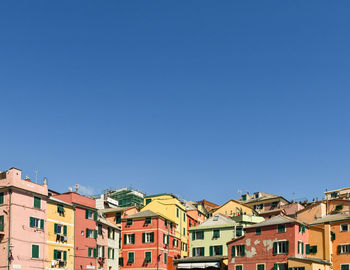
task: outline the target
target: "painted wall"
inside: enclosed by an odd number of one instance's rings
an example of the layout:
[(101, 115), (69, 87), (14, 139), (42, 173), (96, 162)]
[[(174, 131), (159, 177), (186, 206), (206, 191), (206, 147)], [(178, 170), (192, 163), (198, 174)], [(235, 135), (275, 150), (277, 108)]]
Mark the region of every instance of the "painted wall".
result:
[[(47, 201), (48, 189), (46, 184), (40, 185), (29, 181), (21, 179), (21, 171), (17, 169), (13, 168), (2, 174), (0, 181), (0, 191), (5, 193), (4, 203), (0, 207), (0, 213), (4, 216), (5, 226), (3, 235), (0, 238), (1, 241), (0, 246), (1, 250), (0, 257), (0, 269), (7, 269), (8, 262), (7, 257), (8, 246), (7, 242), (9, 235), (9, 226), (10, 228), (10, 243), (13, 247), (10, 263), (12, 267), (24, 269), (45, 268), (45, 260), (46, 256), (45, 252), (47, 219)], [(44, 221), (44, 228), (34, 228), (30, 227), (30, 216)], [(39, 258), (32, 258), (32, 245), (39, 245)], [(34, 196), (41, 197), (41, 205), (40, 209), (34, 207)], [(12, 192), (10, 196), (7, 188), (11, 188)], [(11, 196), (11, 204), (9, 201)]]
[(253, 211), (254, 212), (252, 208), (245, 205), (237, 201), (231, 200), (221, 206), (212, 213), (213, 216), (220, 213), (221, 214), (229, 217), (231, 216), (235, 216), (243, 214), (252, 215), (253, 215)]
[[(262, 231), (260, 235), (256, 235), (256, 228), (246, 229), (246, 235), (233, 241), (228, 243), (228, 263), (229, 261), (228, 270), (234, 270), (235, 265), (243, 265), (243, 270), (256, 270), (256, 264), (265, 264), (266, 268), (264, 269), (273, 269), (275, 263), (287, 263), (289, 256), (298, 254), (298, 240), (307, 243), (308, 239), (308, 230), (303, 233), (299, 233), (299, 225), (295, 223), (286, 224), (286, 232), (282, 233), (277, 233), (277, 225), (274, 225), (262, 227)], [(273, 255), (273, 243), (279, 240), (284, 240), (289, 241), (289, 250), (288, 254), (283, 254)], [(236, 245), (245, 245), (245, 257), (232, 257), (232, 246)]]
[(318, 218), (323, 217), (325, 214), (326, 216), (326, 204), (322, 202), (314, 205), (312, 205), (296, 213), (297, 219), (301, 221), (309, 224), (315, 221), (317, 217)]
[[(347, 221), (337, 222), (331, 224), (331, 231), (336, 234), (335, 235), (335, 239), (332, 243), (332, 252), (333, 254), (332, 259), (333, 265), (333, 269), (341, 269), (341, 264), (350, 264), (350, 253), (346, 254), (339, 254), (338, 251), (338, 245), (345, 244), (350, 244), (350, 222), (348, 219)], [(348, 224), (349, 231), (345, 232), (341, 232), (340, 229), (340, 225), (342, 224)]]
[[(180, 244), (177, 248), (173, 244), (173, 239), (176, 238), (180, 242), (178, 238), (175, 237), (175, 228), (171, 229), (169, 224), (165, 227), (165, 222), (163, 218), (157, 217), (152, 217), (151, 224), (145, 225), (145, 219), (134, 219), (132, 226), (126, 226), (126, 220), (124, 219), (122, 223), (122, 228), (123, 248), (122, 253), (124, 264), (123, 269), (138, 269), (142, 268), (161, 269), (167, 269), (167, 264), (164, 260), (164, 253), (168, 254), (168, 262), (170, 257), (172, 258), (180, 256)], [(142, 243), (142, 234), (145, 232), (154, 232), (154, 243)], [(126, 234), (135, 234), (135, 244), (125, 244), (124, 239)], [(150, 263), (145, 263), (144, 260), (146, 251), (152, 252), (152, 259)], [(135, 263), (128, 263), (128, 252), (134, 252)], [(169, 235), (169, 245), (165, 245), (163, 241), (163, 235)], [(159, 257), (158, 266), (157, 263), (157, 257)]]
[[(97, 269), (102, 270), (107, 270), (108, 268), (108, 226), (98, 221), (97, 224), (102, 226), (102, 234), (98, 233), (97, 241), (96, 241), (98, 246), (102, 246), (104, 250), (104, 254), (99, 250), (98, 249), (97, 262)], [(103, 259), (100, 264), (99, 261), (100, 257), (103, 258)]]
[(170, 195), (161, 195), (153, 197), (145, 197), (145, 203), (147, 199), (152, 199), (152, 201), (143, 207), (140, 211), (149, 210), (158, 213), (174, 221), (177, 225), (175, 233), (177, 238), (181, 239), (181, 242), (185, 244), (186, 250), (182, 249), (181, 254), (182, 258), (188, 256), (188, 239), (187, 220), (187, 216), (185, 208), (179, 200)]

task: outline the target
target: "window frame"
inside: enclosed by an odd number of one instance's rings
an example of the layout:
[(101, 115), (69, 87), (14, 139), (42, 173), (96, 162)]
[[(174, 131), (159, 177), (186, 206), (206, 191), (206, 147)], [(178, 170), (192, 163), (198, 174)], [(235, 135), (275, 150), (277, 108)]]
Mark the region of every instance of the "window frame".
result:
[[(277, 233), (286, 233), (287, 230), (286, 225), (287, 224), (278, 224), (277, 227)], [(283, 230), (280, 229), (283, 228)]]
[[(34, 259), (39, 259), (40, 257), (40, 245), (34, 244), (32, 244), (31, 247), (32, 247), (32, 251), (31, 258)], [(34, 257), (34, 247), (37, 248), (37, 257)]]
[[(340, 232), (348, 232), (349, 230), (349, 224), (345, 223), (341, 224), (340, 225)], [(343, 230), (343, 226), (346, 226), (346, 230)]]

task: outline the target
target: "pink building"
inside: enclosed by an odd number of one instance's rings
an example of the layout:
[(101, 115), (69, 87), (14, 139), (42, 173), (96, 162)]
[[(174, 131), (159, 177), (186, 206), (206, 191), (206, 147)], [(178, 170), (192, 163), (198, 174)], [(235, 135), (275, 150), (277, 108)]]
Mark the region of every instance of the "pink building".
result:
[(97, 269), (97, 223), (96, 225), (97, 217), (97, 212), (95, 200), (91, 198), (81, 195), (75, 192), (68, 192), (62, 194), (53, 196), (53, 197), (72, 204), (75, 208), (75, 221), (74, 225), (75, 229), (75, 255), (74, 270), (88, 270)]
[(21, 169), (12, 168), (4, 172), (0, 173), (0, 269), (44, 269), (46, 256), (45, 252), (46, 238), (47, 203), (48, 189), (46, 183), (42, 185), (36, 184), (32, 182), (28, 179), (24, 180), (21, 177)]
[(302, 257), (306, 256), (306, 244), (308, 244), (308, 231), (304, 224), (294, 219), (284, 216), (275, 216), (265, 221), (245, 228), (246, 234), (239, 238), (234, 239), (227, 243), (228, 247), (228, 270), (288, 270), (288, 260), (289, 256)]

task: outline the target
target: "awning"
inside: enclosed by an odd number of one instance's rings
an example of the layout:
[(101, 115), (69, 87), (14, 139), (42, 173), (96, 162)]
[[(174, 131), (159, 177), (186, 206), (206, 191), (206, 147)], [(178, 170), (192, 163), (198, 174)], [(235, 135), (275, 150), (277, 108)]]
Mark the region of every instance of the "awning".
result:
[(204, 269), (210, 267), (219, 268), (220, 270), (220, 262), (210, 262), (202, 263), (198, 262), (196, 263), (178, 263), (177, 268), (180, 269), (193, 269), (197, 268)]

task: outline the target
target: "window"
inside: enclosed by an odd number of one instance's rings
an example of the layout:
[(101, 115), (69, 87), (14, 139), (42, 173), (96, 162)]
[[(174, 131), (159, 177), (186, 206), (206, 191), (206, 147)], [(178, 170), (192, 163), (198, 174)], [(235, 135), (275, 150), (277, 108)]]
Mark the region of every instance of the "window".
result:
[(153, 199), (146, 199), (146, 205), (150, 203), (152, 200)]
[(257, 264), (257, 265), (256, 269), (259, 270), (265, 270), (265, 264)]
[(343, 205), (337, 205), (335, 209), (336, 210), (342, 210), (343, 209)]
[(331, 195), (331, 198), (335, 198), (339, 196), (337, 195), (340, 193), (336, 192), (333, 192), (329, 195)]
[(256, 235), (261, 235), (261, 228), (256, 228)]
[(291, 267), (289, 268), (287, 269), (289, 270), (305, 270), (305, 267)]
[(279, 254), (288, 254), (289, 248), (289, 242), (287, 241), (277, 241), (279, 242), (274, 242), (273, 245), (273, 253), (274, 255)]
[(350, 244), (345, 244), (343, 245), (338, 245), (338, 253), (341, 254), (346, 254), (350, 253)]
[(173, 239), (173, 245), (174, 247), (178, 247), (178, 240), (177, 239)]
[(57, 212), (58, 212), (60, 216), (64, 216), (65, 211), (63, 205), (59, 205), (61, 204), (57, 205)]
[(220, 230), (213, 230), (213, 238), (220, 238)]
[(126, 234), (124, 237), (124, 244), (134, 244), (135, 242), (135, 234)]
[(88, 257), (97, 257), (97, 249), (93, 248), (88, 248)]
[(186, 221), (186, 214), (184, 212), (183, 217), (183, 221)]
[(41, 209), (41, 198), (34, 196), (34, 208)]
[(341, 266), (341, 270), (350, 270), (350, 264), (342, 264)]
[(152, 233), (143, 233), (142, 235), (143, 239), (143, 243), (153, 243), (154, 241), (154, 232), (150, 232)]
[(179, 210), (180, 209), (176, 208), (176, 216), (179, 217)]
[(276, 208), (278, 206), (278, 202), (276, 201), (277, 202), (272, 202), (272, 206), (271, 204), (272, 208)]
[(184, 227), (183, 229), (183, 235), (187, 234), (186, 233), (186, 229)]
[(169, 235), (163, 234), (163, 243), (166, 245), (170, 244), (169, 243)]
[(115, 253), (114, 255), (115, 252), (113, 248), (108, 248), (108, 259), (114, 259), (114, 257)]
[(116, 213), (115, 218), (115, 220), (116, 224), (120, 224), (121, 222), (121, 213)]
[(147, 218), (146, 217), (145, 222), (146, 225), (151, 224), (152, 220), (151, 218)]
[(254, 205), (254, 210), (262, 210), (263, 208), (263, 204), (256, 204), (258, 205)]
[(57, 234), (63, 235), (66, 236), (67, 234), (67, 226), (65, 225), (58, 224), (54, 224), (54, 233)]
[(223, 249), (222, 245), (217, 245), (219, 246), (210, 246), (210, 256), (221, 256), (223, 251)]
[(30, 217), (30, 227), (33, 228), (37, 228), (44, 229), (44, 221), (43, 219), (33, 218), (35, 217)]
[(1, 215), (0, 218), (0, 232), (4, 232), (4, 215)]
[(98, 245), (97, 248), (98, 257), (100, 257), (104, 258), (105, 256), (105, 250), (104, 246), (102, 246)]
[(97, 236), (97, 230), (86, 229), (86, 238), (95, 238), (96, 240)]
[(245, 246), (243, 245), (234, 245), (236, 246), (232, 246), (232, 248), (231, 253), (232, 257), (244, 257), (245, 255)]
[(302, 241), (298, 241), (298, 254), (303, 255), (304, 253), (304, 243)]
[(204, 247), (197, 247), (192, 249), (192, 253), (194, 253), (191, 255), (195, 257), (200, 256), (204, 256)]
[[(98, 224), (98, 235), (102, 235), (102, 225), (100, 224)], [(109, 228), (108, 229), (109, 231)]]
[(243, 235), (243, 227), (236, 227), (236, 237), (239, 237)]
[(236, 265), (235, 268), (235, 270), (243, 270), (243, 266), (241, 265)]
[(286, 225), (284, 224), (279, 224), (277, 227), (277, 229), (278, 233), (282, 233), (286, 232)]
[(39, 245), (32, 245), (32, 258), (39, 258)]
[(97, 213), (89, 210), (84, 210), (86, 211), (85, 214), (85, 218), (88, 219), (93, 220), (97, 220)]
[(299, 224), (299, 233), (303, 234), (304, 232), (305, 234), (306, 228), (304, 225)]
[(0, 204), (3, 204), (4, 202), (4, 192), (1, 192), (0, 195)]
[(199, 240), (204, 239), (204, 231), (195, 231), (197, 232), (192, 232), (192, 240)]
[(147, 263), (151, 263), (152, 259), (152, 252), (145, 252), (145, 257), (144, 261)]
[(108, 238), (114, 240), (115, 238), (115, 230), (112, 228), (108, 227)]
[(242, 200), (245, 201), (246, 201), (247, 197), (247, 195), (242, 195)]
[(133, 224), (133, 220), (131, 219), (127, 219), (126, 224), (127, 226), (131, 226)]
[(166, 253), (164, 253), (164, 263), (167, 264), (168, 262), (168, 254)]
[(341, 224), (340, 227), (340, 232), (348, 232), (348, 224)]
[(54, 251), (53, 258), (54, 260), (67, 261), (67, 251), (55, 250)]
[(134, 263), (134, 252), (129, 252), (128, 255), (128, 263), (130, 264)]
[(274, 264), (274, 270), (287, 270), (288, 268), (286, 263), (279, 263), (281, 264), (278, 263), (276, 264)]
[(306, 244), (305, 249), (305, 253), (308, 254), (313, 253), (317, 253), (317, 246), (311, 246), (308, 244)]

